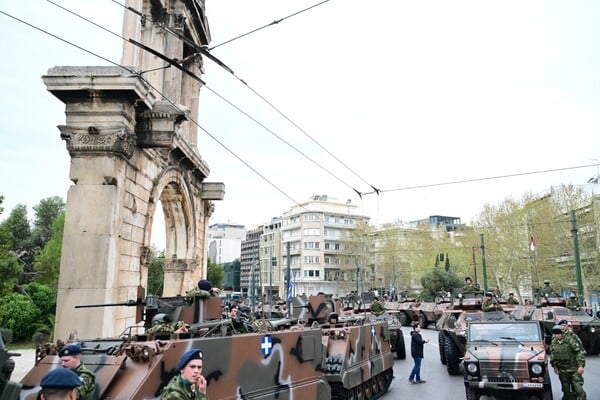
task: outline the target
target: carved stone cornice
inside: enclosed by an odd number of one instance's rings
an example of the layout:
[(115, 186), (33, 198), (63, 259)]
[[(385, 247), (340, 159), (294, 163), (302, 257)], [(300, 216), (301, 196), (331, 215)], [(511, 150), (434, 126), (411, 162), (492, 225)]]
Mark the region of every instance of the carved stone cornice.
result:
[(189, 120), (189, 110), (182, 106), (177, 107), (166, 101), (157, 101), (151, 109), (145, 111), (138, 116), (136, 126), (137, 143), (139, 147), (146, 148), (158, 148), (162, 147), (171, 148), (175, 146), (175, 138), (180, 132), (182, 122)]
[(195, 270), (198, 265), (198, 261), (196, 260), (174, 259), (169, 260), (165, 260), (163, 263), (163, 272), (178, 272), (191, 271)]
[(59, 125), (61, 139), (65, 140), (68, 152), (72, 156), (93, 153), (112, 153), (128, 159), (132, 157), (136, 144), (136, 136), (124, 126), (99, 127), (91, 126), (87, 128), (76, 127), (65, 125)]

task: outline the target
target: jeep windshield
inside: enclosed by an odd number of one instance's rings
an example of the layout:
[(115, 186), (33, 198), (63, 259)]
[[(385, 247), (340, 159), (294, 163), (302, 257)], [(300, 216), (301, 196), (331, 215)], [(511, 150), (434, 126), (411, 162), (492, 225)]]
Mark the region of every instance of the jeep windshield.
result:
[(496, 342), (509, 341), (519, 342), (532, 341), (541, 341), (542, 339), (540, 329), (536, 323), (526, 324), (516, 324), (508, 322), (509, 323), (473, 323), (469, 325), (468, 337), (470, 341), (492, 341)]

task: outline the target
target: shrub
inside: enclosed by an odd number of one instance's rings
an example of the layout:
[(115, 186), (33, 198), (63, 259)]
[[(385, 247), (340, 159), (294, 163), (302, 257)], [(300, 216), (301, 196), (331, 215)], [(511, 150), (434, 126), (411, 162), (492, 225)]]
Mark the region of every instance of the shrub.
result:
[(13, 293), (0, 298), (0, 325), (13, 331), (14, 341), (18, 342), (29, 341), (36, 329), (36, 325), (40, 318), (40, 311), (33, 302), (26, 297), (17, 293)]

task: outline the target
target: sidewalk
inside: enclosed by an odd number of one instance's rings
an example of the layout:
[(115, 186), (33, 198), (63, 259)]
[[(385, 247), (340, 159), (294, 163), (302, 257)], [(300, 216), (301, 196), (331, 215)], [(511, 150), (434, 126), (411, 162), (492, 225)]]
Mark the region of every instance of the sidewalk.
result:
[(15, 362), (15, 369), (10, 377), (12, 381), (18, 382), (34, 367), (35, 359), (35, 349), (15, 349), (9, 351), (15, 353), (19, 353), (22, 355), (17, 357), (16, 355), (13, 359)]

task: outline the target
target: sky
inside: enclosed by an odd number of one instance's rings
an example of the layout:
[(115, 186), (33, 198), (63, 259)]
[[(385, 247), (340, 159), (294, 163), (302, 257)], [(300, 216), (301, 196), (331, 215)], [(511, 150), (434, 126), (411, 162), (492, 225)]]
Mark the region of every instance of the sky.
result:
[[(206, 86), (200, 96), (198, 149), (211, 171), (207, 181), (225, 183), (225, 199), (217, 203), (210, 223), (233, 222), (251, 227), (268, 221), (317, 193), (353, 202), (374, 224), (422, 219), (432, 215), (456, 216), (467, 224), (488, 204), (498, 204), (507, 198), (520, 199), (525, 193), (538, 193), (562, 184), (582, 184), (599, 172), (600, 154), (600, 23), (600, 2), (594, 0), (486, 1), (331, 0), (327, 1), (237, 0), (206, 0), (206, 10), (212, 38), (211, 53), (230, 67), (252, 90), (209, 60), (204, 60)], [(47, 196), (67, 197), (70, 158), (55, 126), (65, 123), (64, 104), (47, 92), (41, 78), (54, 65), (111, 65), (107, 61), (85, 52), (83, 48), (119, 64), (123, 40), (55, 5), (74, 11), (106, 29), (121, 35), (124, 8), (113, 0), (0, 0), (0, 29), (2, 57), (0, 68), (0, 194), (5, 197), (3, 218), (19, 203), (32, 207)], [(74, 47), (5, 15), (9, 14), (79, 46)], [(225, 44), (231, 39), (310, 7), (315, 7)], [(252, 116), (253, 120), (231, 106), (228, 102)]]

